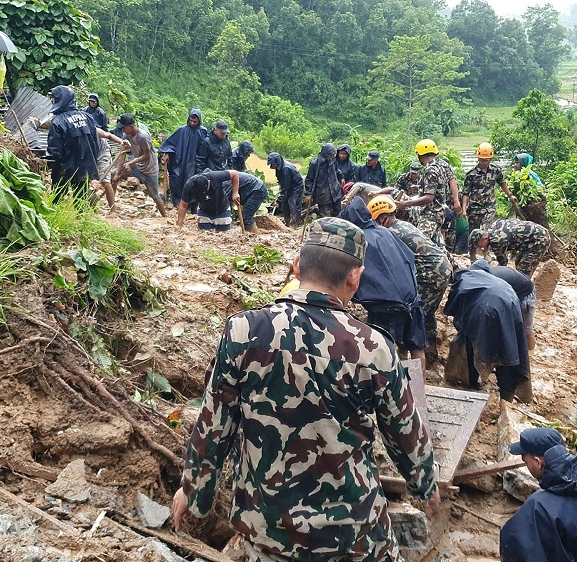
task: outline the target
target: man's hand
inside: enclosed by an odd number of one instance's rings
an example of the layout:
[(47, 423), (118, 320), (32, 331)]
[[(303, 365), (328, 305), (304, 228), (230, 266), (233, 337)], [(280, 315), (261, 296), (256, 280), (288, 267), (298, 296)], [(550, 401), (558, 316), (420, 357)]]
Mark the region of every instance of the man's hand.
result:
[(122, 148), (130, 149), (131, 146), (129, 141), (127, 139), (123, 139), (120, 144)]
[(129, 174), (132, 170), (132, 167), (130, 162), (126, 162), (128, 163), (125, 163), (123, 168), (124, 172), (125, 173)]
[(238, 193), (234, 194), (233, 192), (232, 197), (232, 201), (238, 205), (240, 205), (240, 197)]
[(305, 197), (305, 201), (306, 205), (309, 205), (311, 201), (311, 197), (310, 195), (306, 195)]
[(460, 203), (456, 202), (453, 206), (453, 211), (454, 209), (455, 214), (462, 214), (462, 207)]
[(184, 492), (182, 487), (178, 489), (173, 498), (173, 500), (171, 512), (173, 519), (175, 530), (178, 531), (181, 525), (182, 519), (187, 510), (188, 499)]
[(280, 206), (281, 205), (277, 202), (279, 201), (275, 201), (273, 205), (275, 208), (279, 208)]
[(517, 203), (518, 201), (517, 197), (515, 195), (511, 194), (509, 197), (509, 198), (512, 202)]
[(398, 200), (400, 201), (395, 201), (396, 206), (398, 210), (402, 210), (408, 207), (408, 201), (406, 200)]
[(437, 515), (441, 502), (441, 498), (440, 493), (438, 487), (433, 495), (429, 500), (425, 509), (425, 513), (427, 518), (431, 520)]

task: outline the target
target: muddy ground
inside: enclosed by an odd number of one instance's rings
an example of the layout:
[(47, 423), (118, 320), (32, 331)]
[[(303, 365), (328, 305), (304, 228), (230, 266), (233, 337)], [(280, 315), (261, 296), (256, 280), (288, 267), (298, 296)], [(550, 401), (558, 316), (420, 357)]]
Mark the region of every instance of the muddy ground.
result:
[[(152, 202), (137, 191), (121, 190), (117, 212), (109, 215), (103, 206), (101, 212), (109, 222), (143, 232), (148, 246), (132, 260), (167, 294), (163, 310), (133, 314), (129, 319), (99, 318), (99, 327), (116, 346), (118, 367), (115, 376), (104, 376), (67, 332), (67, 323), (77, 311), (67, 309), (66, 301), (54, 310), (58, 296), (48, 275), (15, 288), (13, 310), (7, 312), (8, 328), (0, 332), (0, 423), (0, 561), (155, 561), (189, 559), (200, 553), (205, 559), (218, 559), (218, 554), (187, 538), (192, 536), (220, 551), (232, 534), (226, 520), (227, 489), (225, 485), (212, 516), (199, 522), (190, 518), (184, 533), (178, 536), (171, 531), (170, 520), (155, 529), (145, 529), (142, 517), (143, 501), (139, 493), (163, 506), (169, 506), (180, 477), (181, 461), (204, 384), (205, 369), (213, 353), (226, 316), (240, 309), (255, 293), (275, 295), (283, 285), (291, 259), (297, 250), (301, 232), (285, 229), (275, 217), (260, 218), (261, 234), (243, 234), (237, 224), (229, 233), (200, 233), (189, 216), (182, 230), (175, 225), (176, 211), (169, 208), (167, 220), (159, 217)], [(572, 262), (560, 263), (561, 277), (550, 301), (539, 303), (536, 318), (537, 348), (532, 359), (534, 401), (527, 410), (563, 424), (577, 424), (577, 281)], [(452, 506), (449, 526), (428, 560), (498, 560), (498, 525), (504, 523), (520, 504), (502, 491), (500, 475), (485, 478), (482, 491), (464, 486), (453, 499), (482, 518)], [(500, 409), (495, 382), (490, 380), (483, 391), (491, 396), (465, 453), (463, 463), (497, 461), (497, 420)], [(280, 250), (285, 261), (269, 273), (254, 275), (233, 271), (231, 258), (250, 255), (255, 244)], [(169, 381), (173, 392), (154, 394), (154, 406), (131, 400), (136, 390), (144, 392), (149, 371), (157, 372)], [(441, 358), (447, 358), (449, 341), (455, 332), (449, 319), (438, 313)], [(426, 373), (428, 384), (443, 385), (443, 361)], [(221, 281), (223, 269), (234, 276), (231, 285)], [(168, 417), (181, 417), (183, 425), (170, 425)], [(155, 513), (161, 521), (166, 512), (157, 506)]]

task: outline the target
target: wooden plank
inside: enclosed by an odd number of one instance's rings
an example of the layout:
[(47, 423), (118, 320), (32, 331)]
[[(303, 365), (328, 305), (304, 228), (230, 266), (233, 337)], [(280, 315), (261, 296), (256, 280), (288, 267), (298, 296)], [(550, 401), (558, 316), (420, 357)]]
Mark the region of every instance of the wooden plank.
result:
[(485, 475), (493, 474), (521, 467), (526, 464), (519, 458), (509, 460), (491, 464), (481, 467), (471, 468), (462, 470), (455, 473), (453, 481), (456, 482), (464, 482), (468, 480), (475, 479)]
[(49, 522), (64, 533), (68, 535), (79, 536), (81, 531), (71, 525), (67, 524), (48, 514), (11, 493), (0, 486), (0, 496), (12, 503), (23, 507), (43, 519)]
[(430, 427), (426, 396), (424, 377), (422, 371), (422, 364), (420, 359), (408, 359), (401, 362), (404, 367), (408, 369), (410, 378), (409, 383), (417, 408), (426, 427), (430, 431)]

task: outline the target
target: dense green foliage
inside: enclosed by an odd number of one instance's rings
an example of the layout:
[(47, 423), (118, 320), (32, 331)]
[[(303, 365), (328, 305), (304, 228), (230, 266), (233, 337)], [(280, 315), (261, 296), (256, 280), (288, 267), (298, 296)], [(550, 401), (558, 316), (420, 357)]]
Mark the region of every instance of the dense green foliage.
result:
[(30, 85), (41, 91), (47, 92), (51, 88), (62, 83), (75, 83), (84, 79), (98, 51), (98, 38), (92, 34), (92, 21), (90, 17), (74, 7), (70, 0), (0, 0), (0, 29), (8, 34), (19, 50), (17, 54), (7, 54), (7, 64), (11, 72), (9, 77), (16, 81), (17, 86)]
[(457, 38), (470, 48), (470, 56), (465, 65), (470, 74), (461, 83), (471, 89), (472, 99), (495, 102), (516, 100), (527, 94), (530, 88), (539, 88), (550, 95), (559, 90), (559, 82), (554, 75), (561, 61), (570, 51), (565, 42), (567, 32), (559, 23), (559, 15), (551, 5), (528, 7), (524, 14), (519, 14), (517, 19), (499, 19), (489, 4), (482, 0), (463, 0), (452, 12), (447, 31), (449, 36)]

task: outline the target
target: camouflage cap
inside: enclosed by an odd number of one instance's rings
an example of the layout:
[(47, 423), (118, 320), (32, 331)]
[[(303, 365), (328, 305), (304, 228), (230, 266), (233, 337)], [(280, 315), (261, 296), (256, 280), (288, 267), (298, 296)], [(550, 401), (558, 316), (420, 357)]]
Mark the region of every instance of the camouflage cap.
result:
[(354, 257), (363, 262), (367, 245), (366, 239), (362, 230), (351, 222), (343, 219), (332, 217), (317, 218), (308, 228), (308, 235), (304, 245), (316, 245), (323, 246), (343, 252)]
[(480, 229), (474, 229), (470, 232), (469, 237), (469, 246), (470, 250), (478, 248), (478, 244), (481, 239), (483, 235), (483, 231)]

